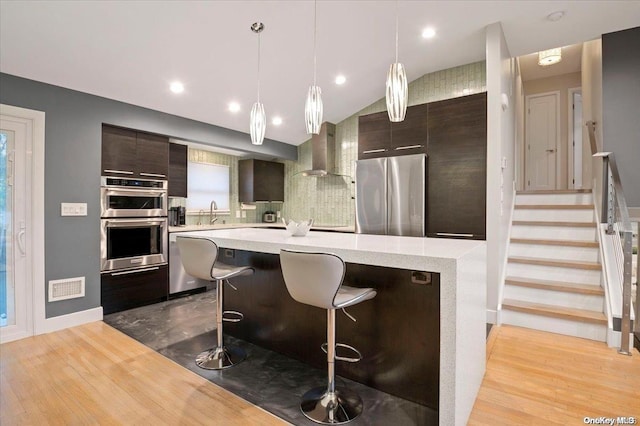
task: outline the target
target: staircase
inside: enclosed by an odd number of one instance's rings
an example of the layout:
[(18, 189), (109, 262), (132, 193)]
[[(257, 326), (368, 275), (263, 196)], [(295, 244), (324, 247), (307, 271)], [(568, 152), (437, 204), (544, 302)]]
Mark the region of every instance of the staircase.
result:
[(557, 191), (522, 191), (517, 193), (513, 218), (507, 270), (502, 305), (502, 323), (601, 341), (606, 341), (607, 321), (604, 313), (604, 292), (601, 286), (601, 266), (599, 262), (599, 249), (596, 240), (596, 224), (591, 190), (561, 190)]

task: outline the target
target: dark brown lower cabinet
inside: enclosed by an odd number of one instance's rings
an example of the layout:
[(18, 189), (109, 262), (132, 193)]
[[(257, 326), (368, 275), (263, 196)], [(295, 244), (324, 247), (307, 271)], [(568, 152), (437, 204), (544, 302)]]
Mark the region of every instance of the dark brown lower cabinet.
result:
[(142, 268), (140, 270), (105, 273), (101, 274), (101, 302), (104, 314), (108, 314), (150, 304), (159, 302), (167, 299), (168, 293), (168, 265), (163, 265), (154, 267)]
[(486, 92), (479, 94), (429, 103), (428, 118), (429, 141), (428, 160), (427, 230), (427, 236), (458, 237), (478, 239), (486, 239), (486, 195), (487, 131)]

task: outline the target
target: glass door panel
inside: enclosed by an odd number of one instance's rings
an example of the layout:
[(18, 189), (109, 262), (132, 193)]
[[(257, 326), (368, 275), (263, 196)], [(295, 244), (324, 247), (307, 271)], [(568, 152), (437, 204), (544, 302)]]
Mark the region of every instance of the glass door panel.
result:
[(13, 195), (12, 163), (10, 159), (13, 152), (14, 138), (14, 132), (2, 129), (0, 133), (0, 326), (16, 325), (15, 304), (15, 285), (13, 273), (14, 258), (12, 213)]

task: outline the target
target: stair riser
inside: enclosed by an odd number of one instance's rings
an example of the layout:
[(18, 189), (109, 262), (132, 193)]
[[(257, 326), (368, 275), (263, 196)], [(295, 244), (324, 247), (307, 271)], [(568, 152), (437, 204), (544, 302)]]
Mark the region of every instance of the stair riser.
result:
[(540, 205), (551, 204), (593, 204), (592, 193), (583, 193), (581, 194), (518, 194), (516, 197), (516, 204), (536, 204)]
[(604, 296), (579, 294), (567, 292), (517, 286), (506, 284), (504, 290), (504, 298), (527, 302), (539, 303), (556, 306), (602, 312), (604, 307)]
[(511, 236), (513, 238), (533, 238), (540, 239), (563, 240), (590, 241), (595, 241), (596, 235), (596, 226), (587, 228), (556, 226), (535, 226), (515, 225), (512, 227)]
[(513, 220), (520, 221), (551, 221), (574, 222), (595, 222), (595, 215), (593, 210), (578, 210), (542, 209), (515, 209), (513, 213)]
[(589, 339), (604, 342), (607, 334), (606, 325), (602, 324), (585, 323), (576, 321), (559, 318), (555, 318), (527, 313), (512, 311), (504, 308), (501, 312), (502, 323), (550, 332)]
[(570, 260), (594, 262), (598, 262), (599, 250), (596, 248), (576, 247), (562, 246), (512, 243), (509, 248), (509, 256), (539, 258), (553, 260)]
[(544, 266), (540, 265), (520, 264), (509, 262), (507, 268), (507, 276), (513, 276), (525, 278), (530, 278), (564, 282), (577, 283), (596, 285), (600, 284), (601, 271), (595, 270), (584, 270), (572, 268)]

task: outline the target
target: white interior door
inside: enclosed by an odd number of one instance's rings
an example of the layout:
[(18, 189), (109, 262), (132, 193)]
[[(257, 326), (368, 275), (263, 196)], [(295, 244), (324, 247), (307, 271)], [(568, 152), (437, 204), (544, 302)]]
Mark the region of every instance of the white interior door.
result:
[(29, 269), (31, 257), (29, 240), (30, 236), (28, 206), (30, 202), (31, 186), (29, 171), (31, 167), (30, 142), (32, 129), (29, 122), (2, 115), (0, 122), (0, 340), (4, 342), (33, 334), (32, 296)]
[(526, 145), (526, 190), (551, 190), (556, 189), (556, 177), (559, 131), (559, 120), (558, 116), (559, 106), (559, 96), (556, 92), (549, 94), (533, 95), (527, 96)]

